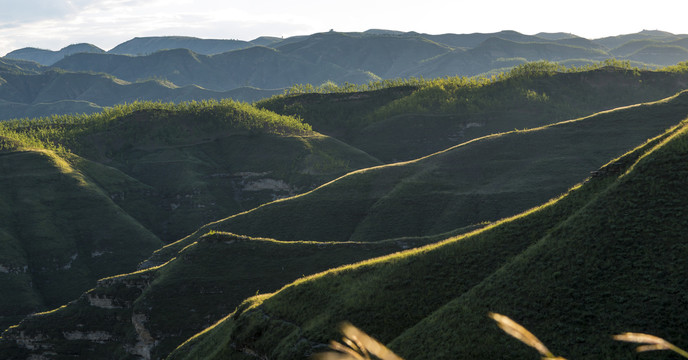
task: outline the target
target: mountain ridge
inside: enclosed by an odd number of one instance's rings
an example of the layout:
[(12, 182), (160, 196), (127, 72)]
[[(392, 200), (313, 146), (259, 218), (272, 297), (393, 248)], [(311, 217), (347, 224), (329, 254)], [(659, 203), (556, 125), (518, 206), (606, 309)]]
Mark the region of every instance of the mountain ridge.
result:
[[(95, 48), (68, 47), (56, 53), (60, 60), (47, 67), (16, 60), (9, 64), (10, 56), (3, 58), (0, 71), (26, 75), (49, 72), (59, 68), (73, 72), (89, 72), (102, 73), (132, 83), (155, 79), (178, 87), (197, 86), (211, 92), (195, 91), (204, 98), (230, 96), (237, 100), (255, 101), (297, 84), (317, 86), (332, 84), (343, 86), (399, 78), (427, 78), (463, 76), (489, 77), (510, 71), (514, 67), (538, 60), (556, 61), (567, 66), (590, 66), (615, 58), (626, 61), (637, 67), (657, 68), (688, 60), (688, 35), (677, 35), (661, 32), (643, 32), (599, 39), (587, 39), (559, 34), (527, 35), (512, 31), (489, 33), (434, 35), (386, 30), (372, 30), (364, 32), (327, 32), (286, 38), (262, 37), (249, 41), (204, 39), (188, 37), (139, 37), (126, 42), (107, 53)], [(67, 96), (36, 105), (7, 100), (4, 112), (13, 117), (88, 112), (104, 107), (106, 103), (119, 103), (116, 96), (112, 96), (102, 103), (87, 100), (91, 105)], [(139, 100), (176, 99), (151, 88), (149, 92), (142, 94)], [(264, 94), (254, 90), (249, 97), (245, 91), (227, 92), (239, 88), (265, 89)], [(633, 42), (648, 41), (647, 46), (631, 51)], [(69, 83), (66, 78), (60, 86), (68, 89)], [(133, 53), (142, 55), (116, 55), (119, 53)], [(22, 52), (18, 50), (12, 56), (19, 56)]]
[[(441, 359), (493, 357), (519, 359), (535, 355), (534, 351), (506, 336), (486, 317), (488, 310), (508, 314), (536, 333), (556, 354), (572, 358), (595, 359), (601, 356), (630, 357), (632, 350), (612, 342), (610, 334), (626, 331), (648, 331), (680, 343), (685, 340), (682, 309), (682, 272), (669, 272), (670, 268), (686, 266), (679, 259), (687, 247), (680, 235), (686, 225), (684, 219), (676, 219), (676, 227), (666, 228), (660, 219), (665, 206), (647, 204), (652, 194), (662, 194), (659, 201), (673, 203), (669, 209), (677, 209), (685, 204), (686, 196), (675, 196), (681, 185), (683, 171), (675, 172), (685, 164), (686, 125), (684, 121), (606, 165), (609, 171), (570, 189), (567, 194), (546, 204), (473, 233), (422, 248), (336, 269), (299, 280), (275, 293), (255, 296), (247, 300), (232, 314), (178, 348), (167, 359), (240, 359), (247, 350), (260, 356), (299, 360), (323, 349), (327, 341), (336, 337), (336, 324), (340, 321), (351, 321), (404, 357), (410, 359)], [(656, 183), (651, 195), (632, 201), (651, 182)], [(657, 238), (651, 247), (643, 246), (645, 235), (653, 231)], [(648, 223), (642, 220), (644, 211), (649, 211), (653, 220)], [(660, 273), (667, 282), (654, 282)], [(624, 226), (634, 229), (624, 233)]]

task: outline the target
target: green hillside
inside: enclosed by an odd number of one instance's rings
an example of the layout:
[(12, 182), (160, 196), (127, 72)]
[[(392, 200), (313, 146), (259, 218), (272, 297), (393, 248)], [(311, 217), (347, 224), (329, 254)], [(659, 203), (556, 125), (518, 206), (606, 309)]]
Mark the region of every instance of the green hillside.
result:
[(97, 279), (130, 270), (162, 244), (158, 238), (121, 209), (86, 175), (73, 166), (74, 158), (66, 158), (48, 150), (25, 148), (20, 139), (2, 136), (0, 144), (0, 187), (0, 285), (4, 295), (0, 299), (0, 328), (14, 324), (26, 314), (59, 306), (74, 298), (94, 284)]
[[(255, 294), (272, 292), (300, 277), (350, 263), (403, 250), (420, 245), (425, 242), (410, 240), (366, 244), (362, 243), (282, 242), (269, 239), (252, 238), (226, 233), (214, 233), (206, 235), (179, 253), (176, 258), (163, 266), (131, 274), (100, 280), (96, 287), (65, 307), (49, 313), (30, 316), (19, 325), (3, 334), (0, 350), (8, 359), (23, 358), (32, 353), (12, 345), (19, 335), (38, 348), (50, 348), (62, 355), (70, 354), (86, 358), (134, 358), (138, 355), (147, 358), (162, 358), (194, 334), (211, 325), (232, 311), (246, 298)], [(65, 339), (64, 333), (81, 334), (70, 339)], [(140, 327), (132, 323), (132, 319), (140, 319)]]
[(89, 161), (78, 161), (77, 166), (95, 181), (121, 207), (166, 242), (178, 239), (205, 223), (257, 206), (263, 203), (309, 190), (350, 170), (380, 164), (377, 160), (332, 138), (311, 131), (310, 126), (292, 117), (282, 116), (241, 103), (226, 101), (195, 102), (178, 105), (155, 103), (140, 103), (112, 108), (104, 112), (88, 116), (61, 116), (37, 121), (19, 120), (6, 123), (7, 127), (48, 144), (61, 147)]
[(104, 74), (78, 73), (52, 70), (38, 74), (29, 74), (22, 72), (11, 74), (3, 74), (0, 83), (0, 121), (15, 118), (28, 118), (67, 114), (89, 114), (102, 111), (104, 107), (141, 101), (179, 102), (197, 100), (232, 98), (238, 101), (252, 101), (282, 92), (281, 90), (262, 90), (247, 88), (239, 88), (223, 92), (206, 90), (196, 86), (179, 87), (169, 82), (152, 79), (135, 82), (129, 82)]
[(204, 224), (281, 197), (291, 196), (310, 189), (354, 169), (378, 165), (379, 161), (332, 138), (314, 132), (297, 118), (282, 116), (232, 101), (181, 104), (139, 103), (107, 109), (101, 113), (85, 116), (65, 116), (28, 120), (16, 120), (0, 123), (0, 165), (3, 169), (0, 181), (0, 247), (6, 250), (0, 259), (0, 289), (11, 294), (0, 299), (0, 328), (14, 324), (26, 314), (62, 305), (92, 286), (98, 278), (131, 271), (164, 242), (176, 240)]
[[(31, 316), (2, 334), (0, 353), (9, 357), (162, 358), (193, 334), (222, 318), (249, 296), (271, 292), (297, 279), (274, 296), (266, 295), (244, 303), (233, 317), (181, 349), (175, 356), (230, 357), (237, 348), (274, 358), (297, 358), (336, 336), (337, 321), (350, 320), (410, 359), (422, 357), (423, 345), (444, 348), (422, 334), (441, 327), (447, 343), (460, 345), (466, 335), (453, 338), (439, 324), (450, 314), (481, 330), (473, 338), (491, 341), (466, 357), (498, 356), (496, 344), (510, 343), (506, 336), (476, 323), (492, 310), (517, 318), (542, 320), (535, 295), (550, 279), (563, 282), (552, 288), (568, 295), (563, 300), (547, 292), (550, 305), (564, 304), (580, 293), (604, 304), (603, 288), (583, 280), (595, 293), (576, 287), (581, 278), (566, 278), (570, 266), (592, 271), (583, 263), (552, 265), (549, 249), (527, 255), (541, 243), (553, 243), (551, 259), (580, 259), (570, 253), (582, 239), (552, 241), (548, 236), (586, 228), (580, 217), (592, 207), (613, 213), (614, 221), (643, 211), (625, 207), (610, 211), (603, 204), (617, 204), (603, 196), (629, 179), (646, 177), (640, 165), (619, 180), (629, 166), (665, 139), (687, 130), (676, 128), (611, 164), (604, 164), (688, 117), (688, 92), (652, 102), (687, 87), (685, 64), (657, 71), (641, 71), (621, 62), (608, 61), (581, 71), (546, 62), (532, 63), (491, 79), (386, 80), (366, 85), (293, 86), (293, 95), (278, 96), (254, 106), (227, 100), (181, 103), (139, 103), (111, 107), (98, 114), (0, 122), (0, 182), (0, 254), (0, 289), (10, 291), (0, 326), (16, 324), (23, 315), (72, 302), (57, 310)], [(588, 341), (586, 322), (591, 317), (579, 307), (577, 329), (565, 330), (561, 322), (549, 327), (548, 346), (556, 334), (570, 350)], [(535, 289), (516, 289), (514, 303), (493, 301), (495, 308), (483, 309), (481, 293), (495, 295), (501, 285), (515, 287), (524, 282)], [(442, 244), (309, 277), (321, 271), (450, 238)], [(98, 264), (109, 253), (100, 244), (120, 242), (120, 236), (127, 238), (112, 256), (119, 269)], [(680, 218), (680, 202), (659, 199), (656, 208), (667, 207)], [(521, 216), (501, 221), (564, 194), (573, 187), (567, 196)], [(631, 239), (664, 232), (632, 227)], [(601, 250), (586, 242), (584, 248), (596, 260)], [(29, 84), (14, 96), (49, 87)], [(538, 281), (523, 279), (530, 267), (537, 269)], [(181, 238), (142, 262), (154, 248)], [(606, 233), (592, 222), (590, 238)], [(123, 82), (108, 76), (89, 74), (108, 82)], [(84, 93), (100, 94), (100, 90), (83, 85)], [(475, 316), (455, 309), (483, 310)], [(603, 219), (598, 212), (582, 220)], [(616, 262), (635, 254), (619, 253)], [(643, 288), (628, 288), (627, 297)], [(671, 177), (659, 172), (659, 183)], [(665, 273), (682, 268), (666, 265)], [(593, 175), (581, 188), (574, 185)], [(656, 161), (649, 154), (640, 163)], [(652, 294), (643, 298), (654, 305)]]
[(646, 47), (647, 46), (664, 44), (664, 42), (658, 40), (650, 39), (644, 39), (638, 40), (629, 41), (615, 48), (610, 50), (613, 55), (618, 58), (626, 57)]
[(672, 65), (682, 61), (686, 61), (688, 58), (688, 49), (680, 46), (672, 45), (659, 44), (657, 45), (649, 45), (635, 52), (627, 57), (628, 59), (649, 64), (668, 65)]
[[(686, 205), (686, 161), (688, 153), (688, 126), (684, 123), (607, 165), (591, 179), (573, 188), (564, 196), (532, 210), (470, 234), (449, 239), (438, 244), (336, 269), (300, 280), (273, 294), (256, 296), (246, 301), (230, 316), (192, 339), (171, 354), (167, 359), (246, 359), (255, 357), (289, 359), (299, 359), (323, 348), (329, 340), (339, 338), (336, 330), (338, 322), (349, 321), (385, 343), (405, 359), (501, 358), (506, 359), (535, 358), (536, 352), (504, 334), (486, 315), (490, 310), (509, 315), (538, 335), (555, 354), (574, 359), (633, 358), (632, 351), (627, 344), (614, 343), (610, 335), (626, 331), (649, 332), (681, 345), (688, 342), (685, 331), (685, 258), (688, 252), (685, 236), (688, 226), (682, 215)], [(645, 114), (646, 122), (655, 118)]]
[[(18, 336), (24, 336), (32, 345), (50, 347), (59, 353), (93, 357), (117, 353), (124, 357), (145, 354), (155, 358), (165, 355), (189, 336), (221, 318), (248, 296), (272, 291), (301, 277), (348, 263), (419, 246), (481, 228), (504, 229), (485, 222), (510, 216), (558, 196), (613, 158), (688, 116), (688, 93), (682, 93), (663, 101), (628, 107), (530, 130), (520, 130), (481, 138), (416, 161), (376, 167), (352, 173), (306, 194), (271, 203), (206, 226), (187, 238), (163, 248), (143, 265), (149, 269), (103, 281), (94, 289), (63, 309), (45, 315), (30, 317), (4, 335), (3, 347), (20, 358), (28, 356), (26, 346), (17, 346)], [(100, 176), (90, 175), (104, 188), (138, 186), (134, 177), (106, 182), (116, 177), (117, 171), (103, 169)], [(95, 159), (110, 152), (82, 146), (72, 148)], [(520, 239), (509, 254), (521, 251), (543, 230)], [(438, 276), (418, 272), (418, 281), (424, 279), (440, 286), (447, 271)], [(263, 237), (271, 236), (288, 242), (209, 232), (213, 229)], [(616, 165), (607, 165), (590, 184), (622, 169)], [(476, 271), (493, 271), (499, 262), (483, 268), (485, 262), (471, 260)], [(427, 294), (419, 285), (407, 285), (402, 278), (396, 291), (412, 289)], [(559, 211), (559, 218), (564, 218), (578, 210), (572, 205)], [(93, 142), (107, 150), (109, 144), (101, 140), (114, 136), (94, 137)], [(70, 139), (79, 137), (65, 132), (45, 139)], [(295, 122), (286, 130), (297, 133), (308, 130)], [(132, 139), (143, 145), (158, 136), (150, 135)], [(128, 206), (120, 205), (125, 209), (144, 208), (142, 199)], [(166, 114), (168, 124), (177, 124), (181, 117)], [(567, 197), (568, 201), (589, 201), (589, 197)], [(500, 234), (511, 234), (517, 230), (507, 227)], [(171, 135), (167, 143), (173, 144), (180, 139)], [(317, 329), (326, 335), (334, 332), (334, 324), (331, 330)], [(484, 255), (484, 248), (470, 250)], [(141, 133), (140, 129), (133, 128), (129, 134)], [(360, 310), (359, 317), (371, 312)], [(77, 334), (65, 339), (64, 333)], [(328, 300), (322, 304), (339, 304)], [(80, 163), (88, 171), (88, 163)]]
[(543, 127), (482, 137), (421, 159), (356, 171), (305, 194), (267, 204), (208, 225), (192, 235), (157, 251), (152, 263), (163, 263), (202, 233), (211, 229), (258, 237), (267, 237), (290, 241), (358, 241), (367, 242), (407, 236), (425, 236), (439, 234), (510, 216), (542, 203), (562, 193), (608, 161), (688, 116), (688, 93), (681, 93), (663, 101), (631, 107)]
[(620, 62), (600, 63), (588, 70), (565, 69), (553, 63), (539, 62), (519, 66), (508, 73), (492, 80), (453, 78), (419, 81), (372, 92), (291, 95), (274, 97), (259, 102), (255, 105), (286, 115), (297, 115), (313, 126), (316, 131), (336, 137), (386, 162), (410, 160), (486, 135), (518, 129), (537, 127), (621, 106), (662, 99), (686, 88), (688, 73), (684, 67), (654, 71), (635, 70)]
[[(34, 74), (38, 73), (44, 69), (44, 67), (37, 63), (30, 61), (9, 59), (5, 57), (0, 59), (0, 75), (4, 76), (8, 74)], [(0, 80), (0, 82), (4, 82), (4, 80)]]

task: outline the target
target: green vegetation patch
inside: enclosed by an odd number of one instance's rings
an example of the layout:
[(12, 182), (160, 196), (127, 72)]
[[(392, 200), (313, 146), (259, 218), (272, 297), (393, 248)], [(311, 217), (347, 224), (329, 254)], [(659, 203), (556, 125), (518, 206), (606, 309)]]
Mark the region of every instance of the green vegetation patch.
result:
[[(483, 137), (418, 160), (377, 167), (354, 172), (312, 191), (295, 197), (274, 202), (211, 224), (207, 228), (255, 236), (279, 238), (283, 240), (330, 241), (358, 241), (367, 242), (406, 236), (427, 236), (510, 216), (542, 203), (559, 195), (613, 158), (680, 121), (688, 115), (687, 93), (682, 93), (664, 101), (615, 110), (539, 128)], [(172, 245), (173, 250), (193, 240), (193, 236)]]
[(0, 256), (0, 282), (5, 293), (1, 300), (1, 316), (17, 316), (58, 306), (76, 297), (95, 283), (98, 278), (130, 270), (162, 244), (160, 240), (123, 211), (82, 173), (75, 169), (64, 159), (50, 150), (26, 150), (0, 154), (0, 220), (0, 246), (3, 250)]
[(685, 190), (688, 131), (684, 122), (601, 168), (603, 172), (554, 201), (484, 229), (434, 245), (333, 270), (295, 282), (274, 294), (248, 300), (233, 314), (177, 349), (168, 359), (244, 359), (247, 353), (270, 358), (300, 359), (322, 348), (328, 340), (338, 338), (337, 323), (348, 320), (408, 359), (503, 358), (520, 359), (535, 355), (532, 350), (503, 334), (487, 316), (488, 310), (508, 314), (538, 335), (552, 351), (568, 358), (629, 358), (631, 350), (613, 342), (610, 335), (626, 331), (650, 332), (679, 344), (688, 342), (684, 331), (685, 265), (682, 260), (688, 249), (683, 237), (688, 225), (681, 214), (688, 200)]
[[(376, 243), (355, 243), (287, 242), (212, 232), (201, 237), (193, 244), (180, 251), (174, 259), (162, 266), (130, 274), (117, 276), (100, 280), (97, 287), (82, 295), (80, 299), (52, 312), (30, 317), (2, 336), (10, 341), (22, 335), (36, 337), (37, 346), (61, 349), (59, 353), (77, 353), (84, 357), (132, 356), (134, 346), (141, 341), (141, 330), (132, 325), (132, 318), (141, 319), (145, 331), (155, 340), (145, 354), (154, 358), (164, 357), (185, 340), (230, 313), (247, 297), (260, 293), (273, 292), (288, 283), (304, 276), (346, 264), (426, 244), (425, 239), (407, 239)], [(97, 346), (83, 347), (82, 339), (65, 339), (63, 333), (108, 334)], [(22, 352), (17, 347), (5, 341), (6, 351)]]
[(603, 62), (568, 63), (570, 67), (544, 61), (522, 64), (506, 71), (479, 77), (454, 77), (384, 81), (358, 86), (350, 84), (323, 87), (297, 86), (288, 90), (288, 94), (260, 101), (256, 105), (281, 114), (299, 116), (321, 133), (336, 137), (387, 163), (415, 159), (482, 136), (514, 130), (537, 127), (618, 107), (665, 98), (685, 89), (688, 78), (685, 63), (670, 67), (653, 70), (632, 67), (630, 61), (607, 60)]

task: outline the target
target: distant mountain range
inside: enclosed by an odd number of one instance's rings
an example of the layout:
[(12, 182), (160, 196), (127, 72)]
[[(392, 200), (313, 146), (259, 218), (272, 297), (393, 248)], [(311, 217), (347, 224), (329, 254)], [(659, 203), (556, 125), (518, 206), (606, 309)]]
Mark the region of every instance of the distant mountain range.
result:
[[(671, 65), (688, 60), (688, 35), (677, 35), (660, 31), (648, 31), (598, 39), (587, 39), (564, 33), (542, 33), (527, 36), (514, 31), (487, 33), (435, 35), (384, 30), (369, 30), (356, 33), (331, 32), (286, 38), (262, 37), (249, 41), (203, 39), (179, 36), (134, 38), (115, 47), (107, 52), (91, 44), (70, 45), (58, 51), (28, 48), (12, 51), (0, 60), (0, 98), (0, 119), (42, 116), (58, 113), (90, 113), (114, 104), (135, 100), (174, 101), (230, 97), (241, 101), (253, 101), (278, 93), (295, 84), (310, 84), (317, 86), (328, 82), (361, 84), (376, 80), (397, 78), (492, 75), (529, 61), (548, 60), (571, 66), (582, 66), (613, 58), (630, 61), (634, 65), (652, 67)], [(49, 75), (44, 79), (29, 76), (49, 73), (62, 70), (60, 76)], [(17, 90), (26, 87), (20, 99), (12, 95)], [(109, 75), (112, 79), (107, 85), (101, 74)]]

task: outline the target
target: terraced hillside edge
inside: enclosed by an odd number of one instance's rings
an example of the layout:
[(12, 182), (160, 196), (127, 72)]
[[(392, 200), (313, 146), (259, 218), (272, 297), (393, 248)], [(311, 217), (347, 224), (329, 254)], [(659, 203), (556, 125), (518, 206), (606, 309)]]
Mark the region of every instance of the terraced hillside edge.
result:
[(308, 125), (292, 117), (282, 116), (229, 100), (184, 103), (179, 105), (155, 103), (136, 103), (126, 106), (119, 106), (91, 116), (63, 116), (34, 121), (14, 121), (5, 123), (6, 127), (49, 144), (63, 148), (85, 159), (77, 164), (87, 175), (94, 179), (117, 204), (166, 242), (178, 239), (206, 223), (251, 208), (268, 201), (309, 190), (350, 170), (380, 164), (377, 160), (332, 138), (313, 132)]
[(337, 338), (336, 329), (339, 321), (350, 321), (384, 343), (405, 359), (501, 358), (518, 359), (533, 357), (534, 352), (501, 332), (487, 316), (489, 311), (507, 314), (535, 333), (555, 354), (573, 359), (632, 358), (631, 349), (613, 340), (610, 335), (626, 331), (652, 333), (680, 344), (688, 342), (685, 330), (687, 316), (685, 309), (688, 244), (684, 235), (688, 229), (684, 214), (688, 199), (686, 184), (688, 164), (688, 126), (685, 121), (667, 132), (606, 165), (593, 177), (560, 198), (484, 229), (434, 245), (340, 268), (299, 280), (275, 293), (252, 297), (224, 320), (190, 340), (170, 355), (167, 359), (246, 359), (250, 357), (300, 359), (323, 348), (328, 340)]
[(665, 98), (688, 87), (688, 67), (680, 66), (652, 71), (633, 68), (628, 63), (609, 61), (582, 69), (566, 68), (551, 62), (539, 62), (518, 66), (509, 72), (494, 78), (475, 79), (455, 78), (409, 81), (388, 81), (389, 87), (367, 91), (349, 91), (347, 87), (317, 88), (303, 86), (290, 89), (291, 95), (282, 95), (259, 101), (255, 105), (286, 115), (300, 116), (317, 131), (337, 138), (368, 153), (385, 162), (412, 160), (478, 137), (512, 130), (537, 127), (618, 107)]
[(156, 252), (154, 264), (164, 262), (204, 231), (215, 230), (259, 237), (268, 237), (288, 241), (298, 240), (315, 241), (373, 241), (408, 236), (427, 236), (510, 216), (542, 203), (562, 193), (608, 161), (648, 138), (662, 132), (688, 115), (688, 93), (683, 92), (665, 100), (620, 109), (530, 130), (519, 130), (483, 137), (417, 160), (356, 171), (305, 194), (267, 204), (208, 225), (190, 236)]
[(6, 249), (0, 262), (1, 289), (9, 294), (0, 301), (2, 328), (15, 324), (26, 314), (60, 306), (94, 285), (98, 278), (131, 271), (165, 241), (172, 241), (206, 223), (280, 197), (309, 189), (355, 168), (380, 164), (367, 155), (336, 140), (316, 133), (296, 119), (258, 110), (246, 104), (225, 101), (177, 105), (154, 103), (140, 103), (118, 107), (90, 116), (68, 116), (0, 123), (0, 161), (2, 168), (0, 246)]
[(4, 328), (17, 322), (28, 313), (42, 311), (62, 305), (93, 285), (97, 279), (130, 270), (163, 244), (158, 238), (120, 208), (86, 175), (70, 161), (50, 150), (25, 147), (20, 140), (4, 137), (2, 149), (0, 153), (0, 246), (0, 285), (3, 295), (0, 299), (0, 327)]
[(66, 306), (50, 313), (28, 316), (20, 325), (5, 332), (0, 343), (0, 350), (7, 359), (20, 359), (41, 354), (58, 358), (77, 356), (84, 358), (163, 358), (188, 338), (219, 320), (237, 307), (244, 298), (257, 294), (274, 291), (305, 274), (315, 273), (346, 264), (418, 246), (425, 242), (413, 240), (366, 243), (282, 242), (269, 239), (251, 238), (225, 233), (212, 233), (204, 236), (178, 254), (176, 258), (163, 266), (125, 275), (100, 280), (97, 286)]
[[(171, 260), (161, 266), (117, 277), (118, 281), (104, 281), (95, 289), (63, 309), (44, 315), (29, 318), (5, 334), (3, 346), (17, 356), (39, 355), (49, 351), (65, 354), (79, 353), (94, 356), (112, 351), (134, 354), (148, 354), (156, 358), (163, 357), (189, 333), (183, 329), (191, 323), (193, 329), (209, 324), (236, 305), (242, 296), (265, 291), (303, 275), (332, 267), (354, 258), (363, 259), (382, 253), (425, 244), (435, 239), (408, 237), (379, 242), (375, 241), (337, 244), (325, 239), (310, 243), (268, 241), (224, 233), (214, 233), (210, 230), (218, 224), (210, 224), (184, 240), (160, 250), (150, 262)], [(542, 165), (561, 162), (573, 164), (572, 158), (557, 152), (559, 148), (575, 148), (586, 152), (581, 140), (594, 138), (591, 134), (597, 133), (601, 140), (587, 144), (592, 149), (600, 149), (599, 144), (610, 145), (611, 134), (619, 138), (633, 138), (627, 133), (618, 133), (623, 129), (656, 134), (662, 130), (641, 130), (640, 124), (674, 124), (688, 115), (688, 93), (682, 93), (665, 101), (631, 107), (533, 130), (512, 132), (472, 142), (458, 148), (468, 148), (482, 143), (484, 150), (470, 153), (492, 153), (502, 147), (511, 150), (514, 159), (529, 151), (514, 153), (514, 149), (535, 149), (548, 148), (534, 140), (541, 138), (559, 144), (538, 161), (528, 160)], [(274, 250), (283, 246), (285, 255), (291, 247), (307, 250), (303, 256), (310, 256), (312, 249), (335, 249), (342, 257), (318, 251), (323, 257), (309, 257), (308, 267), (299, 273), (301, 257), (275, 256)], [(495, 256), (496, 260), (487, 267), (485, 261), (468, 260), (476, 274), (495, 269), (505, 257), (479, 246), (470, 253)], [(506, 172), (505, 176), (517, 179), (510, 187), (535, 182), (538, 188), (549, 182), (531, 168), (524, 168), (528, 176)], [(420, 273), (415, 281), (423, 281), (440, 286), (450, 269), (442, 268), (442, 260), (432, 266), (438, 274)], [(428, 292), (418, 286), (423, 283), (397, 279), (394, 286), (374, 286), (395, 291), (414, 291), (427, 296)], [(510, 245), (507, 254), (515, 256), (546, 230), (527, 235)], [(342, 208), (343, 200), (361, 191), (355, 189), (331, 203), (329, 210), (315, 209), (313, 213), (299, 216), (304, 219)], [(436, 214), (428, 210), (414, 213), (411, 206), (403, 204), (396, 206), (414, 215), (402, 221), (420, 223), (423, 214), (436, 219)], [(447, 164), (465, 163), (453, 157), (453, 161), (430, 161), (426, 168), (430, 174), (439, 174)], [(430, 311), (426, 306), (441, 306), (436, 302), (455, 292), (455, 288), (445, 287), (442, 297), (422, 300), (428, 305), (409, 304)], [(618, 165), (608, 165), (599, 170), (595, 179), (606, 178), (624, 169)], [(521, 231), (518, 221), (508, 226), (487, 226), (502, 235)], [(382, 321), (375, 310), (366, 309), (354, 311), (351, 320), (356, 322), (366, 315)], [(560, 221), (569, 216), (579, 208), (571, 205), (555, 213)], [(461, 215), (446, 216), (453, 229), (461, 227)], [(323, 303), (314, 307), (337, 306), (337, 301), (317, 295)], [(586, 197), (566, 197), (579, 205), (588, 202), (595, 192)], [(403, 165), (380, 167), (362, 172), (367, 173), (389, 168), (401, 173)], [(281, 266), (291, 269), (282, 276), (268, 281)], [(333, 222), (322, 226), (330, 228), (330, 234), (337, 233), (339, 224)], [(255, 266), (249, 275), (245, 274), (244, 261), (248, 261)], [(360, 176), (354, 173), (313, 192), (335, 185), (350, 177)], [(257, 257), (250, 257), (239, 249), (246, 245)], [(83, 334), (72, 339), (64, 338), (64, 332)], [(415, 196), (426, 194), (436, 187), (427, 186)], [(310, 346), (307, 340), (294, 348), (298, 351)], [(499, 248), (494, 235), (487, 248)], [(396, 303), (378, 305), (390, 309), (401, 306)], [(300, 302), (294, 302), (294, 312), (300, 312)], [(415, 166), (434, 157), (442, 157), (442, 153), (417, 162)], [(89, 340), (88, 334), (100, 334), (104, 336)], [(465, 285), (475, 284), (482, 278), (478, 276)], [(620, 149), (625, 146), (621, 142), (610, 147)], [(632, 162), (630, 155), (618, 164)], [(525, 228), (544, 226), (541, 221)], [(16, 341), (30, 341), (30, 348)], [(319, 316), (315, 316), (314, 324), (321, 324)], [(291, 329), (293, 325), (283, 324), (282, 329)], [(387, 320), (379, 326), (393, 326)], [(373, 234), (382, 238), (386, 236), (378, 231)], [(658, 139), (644, 146), (648, 147), (658, 143)], [(347, 306), (355, 306), (357, 300), (350, 301)], [(395, 270), (398, 276), (409, 272)], [(391, 228), (388, 238), (396, 237)], [(270, 219), (285, 219), (283, 214)], [(490, 186), (503, 187), (497, 181)], [(340, 283), (347, 288), (357, 285)], [(236, 270), (223, 272), (229, 266)], [(228, 293), (237, 295), (228, 300)], [(575, 141), (576, 147), (566, 142)], [(446, 184), (442, 194), (447, 195)], [(293, 208), (284, 213), (292, 214)], [(277, 202), (287, 203), (294, 199)]]

